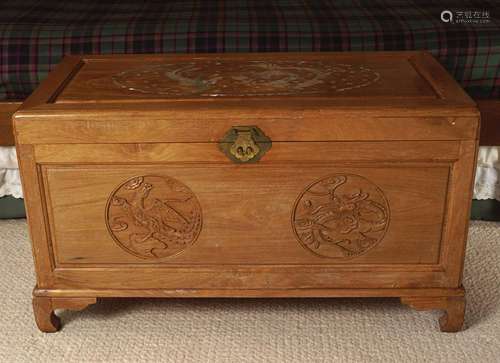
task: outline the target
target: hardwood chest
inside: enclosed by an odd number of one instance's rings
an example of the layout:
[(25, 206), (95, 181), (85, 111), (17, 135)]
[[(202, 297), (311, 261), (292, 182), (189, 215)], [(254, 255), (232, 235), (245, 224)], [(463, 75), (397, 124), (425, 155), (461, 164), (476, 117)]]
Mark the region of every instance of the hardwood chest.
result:
[(444, 310), (440, 323), (442, 331), (458, 331), (463, 324), (465, 304), (461, 281), (480, 116), (473, 102), (430, 54), (423, 52), (371, 52), (365, 53), (324, 53), (177, 55), (152, 56), (146, 55), (66, 57), (14, 116), (15, 135), (24, 188), (37, 278), (33, 301), (37, 327), (47, 332), (59, 329), (55, 308), (81, 309), (104, 297), (397, 297), (414, 308)]

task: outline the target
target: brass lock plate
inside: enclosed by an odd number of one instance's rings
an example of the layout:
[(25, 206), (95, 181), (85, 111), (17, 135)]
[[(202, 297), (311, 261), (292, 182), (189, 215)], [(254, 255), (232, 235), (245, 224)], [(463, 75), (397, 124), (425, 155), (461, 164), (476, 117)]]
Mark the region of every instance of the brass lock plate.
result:
[(272, 147), (272, 142), (270, 138), (265, 135), (263, 131), (256, 126), (233, 126), (225, 135), (219, 143), (219, 149), (231, 160), (236, 163), (251, 163), (256, 162)]

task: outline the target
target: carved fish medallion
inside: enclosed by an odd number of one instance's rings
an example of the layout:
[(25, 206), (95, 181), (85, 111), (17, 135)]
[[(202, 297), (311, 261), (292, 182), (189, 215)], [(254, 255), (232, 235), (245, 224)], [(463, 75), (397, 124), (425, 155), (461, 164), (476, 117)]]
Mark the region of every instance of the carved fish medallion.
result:
[(388, 202), (383, 193), (377, 186), (365, 178), (358, 175), (342, 174), (336, 174), (325, 177), (310, 184), (300, 195), (296, 201), (292, 215), (292, 224), (295, 235), (303, 247), (317, 255), (330, 258), (343, 259), (359, 256), (377, 245), (383, 238), (389, 225), (390, 213)]

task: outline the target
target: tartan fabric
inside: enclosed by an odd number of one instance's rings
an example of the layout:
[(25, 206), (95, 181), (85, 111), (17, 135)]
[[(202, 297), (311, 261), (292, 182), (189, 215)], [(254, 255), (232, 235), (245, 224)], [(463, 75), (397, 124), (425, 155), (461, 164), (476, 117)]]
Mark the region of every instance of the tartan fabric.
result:
[[(209, 1), (175, 0), (17, 0), (0, 2), (0, 99), (25, 99), (65, 54), (157, 53), (184, 52), (332, 51), (415, 50), (427, 49), (434, 55), (465, 89), (472, 96), (478, 98), (500, 98), (500, 22), (497, 17), (499, 9), (499, 1), (447, 0), (436, 1), (368, 0), (341, 1), (313, 0), (229, 0)], [(443, 23), (439, 16), (444, 9), (457, 10), (457, 3), (461, 9), (485, 10), (490, 12), (490, 23), (480, 25)]]

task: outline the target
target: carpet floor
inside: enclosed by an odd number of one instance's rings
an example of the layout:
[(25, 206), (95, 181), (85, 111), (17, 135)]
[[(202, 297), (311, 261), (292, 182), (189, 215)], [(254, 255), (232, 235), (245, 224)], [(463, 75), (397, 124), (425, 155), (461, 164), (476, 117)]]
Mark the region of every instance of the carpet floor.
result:
[(0, 321), (0, 362), (246, 362), (473, 362), (477, 363), (500, 362), (500, 223), (488, 222), (471, 222), (464, 281), (468, 296), (465, 330), (455, 334), (439, 333), (437, 326), (438, 312), (418, 312), (404, 306), (394, 299), (104, 299), (82, 312), (61, 311), (64, 329), (57, 334), (43, 334), (38, 331), (33, 320), (30, 295), (34, 284), (34, 276), (26, 222), (22, 220), (0, 220), (0, 255), (3, 259), (0, 265), (0, 307), (3, 315)]

